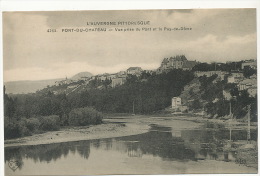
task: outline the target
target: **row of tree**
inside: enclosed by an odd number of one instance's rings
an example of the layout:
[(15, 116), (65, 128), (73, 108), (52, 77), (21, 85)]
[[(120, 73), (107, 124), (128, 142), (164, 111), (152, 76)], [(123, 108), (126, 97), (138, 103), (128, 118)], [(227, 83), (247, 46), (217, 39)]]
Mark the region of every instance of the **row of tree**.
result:
[(28, 118), (38, 116), (44, 116), (55, 115), (59, 116), (64, 125), (68, 124), (67, 120), (62, 120), (67, 118), (70, 112), (75, 108), (92, 107), (102, 112), (110, 112), (127, 113), (132, 112), (134, 103), (136, 113), (151, 113), (168, 107), (171, 103), (171, 98), (180, 94), (186, 84), (191, 81), (194, 77), (193, 73), (189, 71), (177, 70), (173, 70), (169, 72), (157, 75), (152, 75), (148, 73), (143, 73), (141, 77), (139, 77), (132, 75), (128, 75), (127, 79), (125, 84), (114, 88), (100, 89), (95, 88), (99, 85), (97, 81), (88, 89), (81, 92), (69, 95), (63, 94), (58, 94), (56, 95), (49, 91), (44, 94), (42, 93), (19, 95), (11, 97), (5, 95), (5, 116), (19, 120), (22, 117)]

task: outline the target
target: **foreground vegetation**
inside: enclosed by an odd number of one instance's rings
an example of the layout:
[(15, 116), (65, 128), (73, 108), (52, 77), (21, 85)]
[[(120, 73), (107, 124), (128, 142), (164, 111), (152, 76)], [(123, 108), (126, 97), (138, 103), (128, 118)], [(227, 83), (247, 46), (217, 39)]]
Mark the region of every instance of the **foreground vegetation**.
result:
[[(84, 107), (86, 108), (76, 108), (70, 111), (68, 115), (61, 118), (60, 116), (56, 115), (40, 116), (36, 116), (36, 114), (32, 114), (34, 115), (28, 117), (24, 116), (18, 116), (17, 114), (13, 114), (13, 116), (5, 116), (4, 122), (4, 135), (5, 139), (15, 138), (20, 137), (27, 136), (48, 131), (52, 131), (59, 130), (61, 126), (67, 126), (65, 125), (76, 126), (85, 126), (93, 124), (98, 124), (102, 123), (102, 118), (103, 118), (102, 114), (93, 108), (89, 107)], [(7, 97), (5, 98), (8, 98), (10, 102), (10, 100), (12, 100)]]

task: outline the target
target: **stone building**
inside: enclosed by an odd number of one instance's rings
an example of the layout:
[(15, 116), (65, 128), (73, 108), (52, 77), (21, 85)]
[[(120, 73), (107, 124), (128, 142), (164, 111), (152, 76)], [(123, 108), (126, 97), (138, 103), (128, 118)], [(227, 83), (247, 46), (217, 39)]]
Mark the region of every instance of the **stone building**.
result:
[(188, 61), (187, 58), (183, 55), (176, 55), (178, 56), (168, 58), (164, 58), (162, 62), (160, 67), (158, 68), (157, 73), (159, 73), (173, 69), (177, 69), (190, 70), (198, 63), (195, 61)]
[(131, 67), (127, 69), (127, 74), (138, 75), (140, 75), (142, 71), (141, 67)]

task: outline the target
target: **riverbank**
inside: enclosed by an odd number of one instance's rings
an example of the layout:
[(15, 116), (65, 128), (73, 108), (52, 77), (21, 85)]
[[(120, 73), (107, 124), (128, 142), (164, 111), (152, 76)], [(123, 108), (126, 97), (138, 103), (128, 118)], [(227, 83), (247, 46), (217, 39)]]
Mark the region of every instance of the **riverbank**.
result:
[(28, 136), (20, 138), (5, 140), (5, 147), (11, 147), (25, 145), (35, 145), (56, 143), (73, 141), (88, 140), (94, 139), (109, 138), (127, 136), (145, 133), (150, 129), (150, 125), (156, 124), (157, 125), (170, 127), (175, 130), (179, 130), (192, 129), (199, 128), (203, 123), (199, 123), (180, 119), (180, 120), (169, 117), (153, 117), (142, 115), (137, 115), (133, 116), (129, 116), (120, 116), (108, 117), (103, 120), (104, 122), (103, 124), (97, 125), (78, 127), (67, 127), (63, 128), (58, 131), (50, 131), (45, 133), (39, 134), (35, 134), (31, 136)]
[(108, 123), (104, 123), (99, 125), (88, 126), (84, 127), (70, 127), (62, 128), (61, 130), (57, 131), (52, 131), (40, 134), (37, 134), (20, 138), (15, 139), (5, 140), (5, 147), (9, 147), (25, 145), (33, 145), (46, 144), (66, 142), (73, 141), (87, 140), (105, 138), (119, 137), (123, 136), (139, 134), (147, 132), (149, 128), (149, 126), (134, 124), (112, 123)]
[[(150, 129), (150, 125), (156, 124), (161, 126), (170, 127), (174, 131), (189, 129), (194, 129), (199, 128), (207, 122), (218, 124), (222, 125), (227, 127), (228, 124), (227, 121), (216, 119), (207, 119), (200, 116), (195, 116), (171, 115), (164, 115), (166, 116), (155, 115), (151, 116), (143, 115), (134, 115), (136, 116), (128, 115), (108, 116), (104, 119), (104, 123), (99, 125), (95, 125), (80, 127), (65, 127), (58, 131), (52, 131), (40, 134), (14, 139), (5, 140), (5, 147), (19, 146), (24, 145), (34, 145), (56, 143), (73, 141), (86, 140), (117, 137), (134, 135), (144, 133)], [(233, 128), (240, 129), (247, 129), (247, 124), (240, 122), (232, 126)], [(250, 128), (255, 129), (258, 127), (255, 125)]]

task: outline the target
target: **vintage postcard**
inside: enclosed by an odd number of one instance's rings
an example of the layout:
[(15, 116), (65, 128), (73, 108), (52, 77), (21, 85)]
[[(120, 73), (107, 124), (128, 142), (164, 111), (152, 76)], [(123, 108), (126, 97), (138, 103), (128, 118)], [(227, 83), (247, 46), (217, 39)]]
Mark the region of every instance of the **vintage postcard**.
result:
[(2, 13), (3, 33), (4, 113), (4, 167), (6, 176), (19, 175), (100, 175), (127, 174), (131, 175), (192, 174), (258, 174), (257, 75), (257, 23), (256, 8), (216, 9), (110, 10), (56, 11), (6, 11)]

